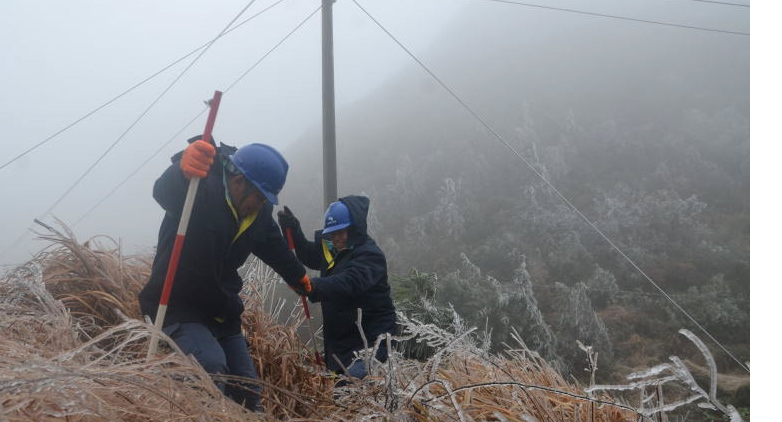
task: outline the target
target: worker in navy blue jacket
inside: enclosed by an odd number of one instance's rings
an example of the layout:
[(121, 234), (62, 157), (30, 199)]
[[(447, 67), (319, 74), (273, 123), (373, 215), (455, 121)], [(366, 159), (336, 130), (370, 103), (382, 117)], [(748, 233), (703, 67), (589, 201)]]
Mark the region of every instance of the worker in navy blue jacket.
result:
[[(184, 353), (193, 355), (206, 371), (213, 374), (225, 374), (257, 379), (257, 372), (248, 351), (246, 341), (241, 331), (241, 317), (244, 307), (239, 294), (244, 283), (237, 271), (252, 252), (279, 274), (289, 285), (308, 289), (309, 281), (304, 268), (289, 249), (272, 215), (272, 209), (287, 177), (288, 165), (280, 153), (268, 145), (251, 144), (238, 149), (223, 144), (217, 149), (212, 139), (209, 143), (195, 136), (184, 151), (172, 157), (172, 163), (154, 184), (153, 197), (166, 212), (160, 227), (157, 248), (149, 280), (139, 295), (142, 314), (155, 318), (190, 178), (201, 177), (163, 324), (163, 331), (170, 336)], [(251, 409), (257, 409), (261, 387), (246, 384), (233, 387), (218, 381), (217, 386), (231, 398)]]
[[(323, 333), (327, 368), (338, 373), (343, 373), (342, 367), (348, 368), (348, 374), (359, 379), (367, 375), (365, 364), (362, 360), (353, 361), (355, 352), (363, 349), (365, 345), (357, 326), (357, 309), (362, 308), (361, 324), (370, 349), (378, 337), (385, 333), (395, 334), (396, 316), (388, 282), (386, 260), (384, 254), (367, 233), (367, 217), (369, 206), (369, 198), (362, 196), (347, 196), (330, 205), (325, 215), (324, 229), (315, 232), (314, 242), (308, 241), (301, 230), (299, 222), (287, 206), (277, 214), (282, 230), (291, 229), (297, 256), (305, 266), (322, 271), (320, 277), (313, 278), (310, 292), (298, 291), (307, 295), (311, 302), (322, 302), (323, 322)], [(388, 352), (385, 341), (381, 341), (376, 358), (382, 362), (386, 361)]]

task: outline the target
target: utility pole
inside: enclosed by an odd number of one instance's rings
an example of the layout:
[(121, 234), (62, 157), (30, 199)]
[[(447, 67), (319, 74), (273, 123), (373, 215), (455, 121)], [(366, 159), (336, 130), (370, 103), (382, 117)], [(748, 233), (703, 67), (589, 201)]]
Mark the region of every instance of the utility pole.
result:
[(323, 153), (324, 211), (333, 202), (337, 200), (336, 151), (335, 118), (334, 81), (333, 42), (333, 22), (332, 5), (335, 0), (322, 0), (322, 97), (322, 102)]

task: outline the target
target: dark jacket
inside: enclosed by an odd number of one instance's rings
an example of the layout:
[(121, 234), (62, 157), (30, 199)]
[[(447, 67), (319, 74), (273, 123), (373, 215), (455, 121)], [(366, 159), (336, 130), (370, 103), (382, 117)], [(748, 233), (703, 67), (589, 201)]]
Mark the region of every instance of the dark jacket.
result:
[[(386, 260), (384, 254), (367, 233), (367, 218), (369, 199), (363, 196), (349, 196), (340, 199), (348, 208), (353, 224), (349, 227), (348, 248), (333, 257), (334, 265), (329, 269), (321, 242), (321, 231), (315, 232), (315, 242), (309, 242), (300, 230), (294, 235), (297, 256), (308, 267), (321, 270), (321, 276), (313, 279), (314, 291), (309, 297), (312, 302), (322, 302), (324, 344), (328, 369), (338, 372), (342, 372), (335, 356), (346, 368), (353, 359), (353, 352), (364, 348), (364, 343), (356, 325), (358, 308), (362, 308), (362, 326), (370, 348), (378, 336), (384, 333), (395, 334), (396, 315), (388, 284)], [(386, 345), (384, 340), (378, 350), (377, 358), (384, 362), (387, 357)]]
[[(273, 204), (267, 203), (249, 228), (233, 241), (238, 229), (238, 224), (227, 203), (223, 177), (222, 155), (226, 157), (235, 152), (236, 148), (221, 144), (209, 173), (199, 184), (163, 326), (179, 322), (199, 322), (208, 326), (217, 337), (239, 333), (244, 306), (239, 295), (243, 282), (237, 271), (252, 252), (279, 274), (287, 283), (297, 285), (306, 271), (287, 246), (278, 226), (272, 217)], [(158, 243), (149, 281), (139, 294), (142, 314), (155, 318), (189, 182), (179, 168), (182, 152), (172, 157), (172, 164), (154, 184), (153, 197), (166, 212), (160, 227)], [(197, 136), (188, 142), (201, 138)]]

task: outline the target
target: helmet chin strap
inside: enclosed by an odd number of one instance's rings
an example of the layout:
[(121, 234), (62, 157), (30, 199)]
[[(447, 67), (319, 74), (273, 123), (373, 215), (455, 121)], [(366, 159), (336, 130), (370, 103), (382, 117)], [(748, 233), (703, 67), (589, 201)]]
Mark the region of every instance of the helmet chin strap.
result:
[[(241, 212), (242, 208), (242, 207), (248, 196), (246, 193), (244, 194), (243, 194), (237, 205), (236, 203), (236, 208), (237, 214)], [(239, 215), (240, 218), (244, 216), (240, 215)]]
[[(243, 205), (247, 199), (253, 192), (253, 186), (249, 180), (246, 177), (242, 176), (244, 182), (244, 186), (242, 194), (238, 201), (235, 205), (237, 213), (239, 213)], [(267, 200), (263, 194), (261, 194), (264, 200), (264, 205)], [(239, 216), (242, 217), (244, 216)]]

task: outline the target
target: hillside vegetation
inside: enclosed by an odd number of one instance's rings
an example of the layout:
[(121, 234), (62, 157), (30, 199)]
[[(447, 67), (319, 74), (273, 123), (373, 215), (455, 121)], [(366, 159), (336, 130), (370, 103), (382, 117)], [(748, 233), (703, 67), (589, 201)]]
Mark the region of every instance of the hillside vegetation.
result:
[[(374, 361), (364, 381), (350, 380), (346, 386), (335, 388), (335, 377), (313, 364), (311, 346), (301, 341), (295, 331), (302, 320), (300, 312), (283, 315), (284, 301), (274, 293), (283, 282), (257, 260), (245, 266), (247, 310), (242, 324), (263, 386), (264, 412), (251, 414), (221, 394), (208, 373), (159, 332), (168, 348), (148, 361), (145, 354), (154, 328), (141, 320), (134, 298), (150, 271), (149, 259), (121, 256), (118, 244), (105, 237), (78, 243), (71, 234), (54, 231), (45, 238), (52, 243), (33, 260), (0, 276), (0, 339), (4, 352), (0, 361), (0, 418), (10, 421), (80, 420), (85, 421), (121, 420), (126, 421), (352, 420), (467, 421), (474, 420), (523, 421), (624, 421), (649, 420), (656, 415), (695, 402), (732, 415), (732, 420), (741, 420), (734, 408), (725, 406), (698, 386), (686, 366), (675, 361), (635, 376), (635, 387), (590, 385), (588, 389), (566, 379), (536, 353), (527, 348), (520, 333), (512, 333), (513, 342), (500, 353), (490, 353), (486, 337), (478, 336), (455, 311), (448, 320), (435, 326), (400, 313), (401, 335), (394, 339), (402, 351), (425, 346), (431, 357), (415, 361), (394, 350), (385, 364)], [(658, 396), (633, 406), (602, 391), (635, 389), (658, 388)], [(690, 396), (684, 400), (661, 398), (662, 386), (668, 394)], [(593, 369), (597, 368), (593, 350), (585, 346)], [(364, 352), (368, 361), (377, 345), (369, 344)], [(215, 376), (228, 384), (241, 381), (235, 378)], [(668, 371), (673, 375), (655, 379)]]
[[(458, 22), (419, 57), (524, 158), (516, 157), (413, 62), (371, 95), (337, 114), (339, 194), (366, 193), (371, 199), (370, 232), (387, 254), (391, 270), (396, 274), (395, 294), (403, 309), (436, 318), (452, 306), (468, 323), (492, 333), (492, 350), (500, 351), (515, 326), (533, 349), (568, 373), (584, 380), (583, 358), (575, 340), (594, 347), (603, 359), (598, 381), (615, 382), (631, 371), (665, 359), (672, 353), (697, 360), (698, 356), (677, 333), (682, 326), (706, 336), (629, 262), (628, 257), (744, 364), (749, 358), (749, 44), (746, 39), (666, 31), (654, 28), (618, 29), (583, 19), (567, 34), (523, 14), (491, 14), (476, 11)], [(322, 186), (319, 132), (315, 129), (288, 151), (292, 165), (283, 200), (313, 230), (322, 225), (321, 197), (311, 189)], [(729, 373), (747, 376), (737, 362), (722, 352), (714, 354), (719, 366)], [(748, 393), (724, 388), (738, 406), (748, 406)], [(586, 223), (530, 167), (564, 195), (594, 227)], [(626, 257), (610, 246), (595, 228), (606, 235)], [(425, 295), (426, 307), (416, 301)]]

